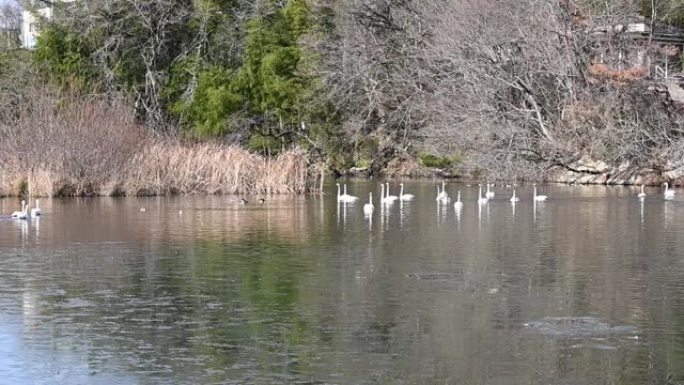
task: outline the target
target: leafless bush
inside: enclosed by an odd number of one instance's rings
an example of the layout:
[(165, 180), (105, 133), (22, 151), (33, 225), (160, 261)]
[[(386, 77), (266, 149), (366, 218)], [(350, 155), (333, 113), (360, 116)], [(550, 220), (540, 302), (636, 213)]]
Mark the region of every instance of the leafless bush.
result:
[(16, 116), (12, 113), (0, 116), (0, 195), (30, 194), (34, 196), (77, 195), (145, 194), (244, 193), (279, 194), (303, 193), (309, 189), (309, 158), (305, 151), (294, 149), (272, 158), (263, 157), (235, 146), (214, 143), (193, 144), (170, 140), (155, 140), (143, 134), (143, 128), (136, 124), (133, 111), (120, 99), (93, 97), (88, 99), (59, 97), (46, 89), (34, 89)]
[(439, 155), (462, 155), (462, 169), (480, 171), (498, 177), (539, 178), (550, 167), (568, 165), (583, 154), (595, 155), (608, 162), (643, 164), (657, 163), (677, 148), (682, 122), (666, 99), (648, 83), (648, 59), (659, 47), (631, 38), (620, 25), (630, 23), (637, 11), (633, 2), (605, 2), (542, 0), (507, 1), (487, 0), (358, 0), (341, 5), (340, 28), (326, 80), (336, 100), (346, 104), (353, 136), (358, 134), (390, 137), (397, 148), (420, 148)]
[(51, 196), (58, 194), (81, 195), (99, 193), (101, 188), (120, 173), (127, 159), (135, 153), (144, 137), (140, 128), (135, 122), (133, 113), (122, 100), (115, 98), (92, 97), (88, 99), (69, 97), (59, 97), (46, 88), (32, 89), (18, 112), (18, 116), (0, 116), (0, 160), (5, 177), (3, 193), (17, 192), (17, 188), (26, 183), (30, 194)]

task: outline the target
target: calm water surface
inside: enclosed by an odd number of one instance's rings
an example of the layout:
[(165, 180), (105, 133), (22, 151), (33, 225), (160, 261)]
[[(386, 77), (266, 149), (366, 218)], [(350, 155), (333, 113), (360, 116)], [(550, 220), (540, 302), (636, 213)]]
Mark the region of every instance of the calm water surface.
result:
[[(452, 197), (460, 188), (465, 204), (460, 213), (436, 204), (434, 183), (406, 183), (407, 191), (419, 196), (415, 201), (381, 210), (379, 203), (371, 219), (363, 217), (362, 204), (337, 206), (333, 185), (324, 197), (271, 198), (264, 204), (237, 205), (231, 197), (53, 199), (41, 201), (45, 216), (27, 223), (0, 218), (0, 384), (620, 384), (684, 384), (684, 198), (663, 202), (658, 189), (649, 190), (644, 204), (635, 199), (636, 190), (622, 187), (541, 187), (550, 200), (533, 206), (530, 186), (517, 189), (522, 201), (513, 207), (509, 202), (510, 190), (497, 190), (496, 198), (484, 207), (476, 204), (477, 188), (454, 184), (446, 186)], [(374, 182), (361, 181), (349, 184), (349, 191), (366, 199), (368, 191), (380, 192)], [(19, 207), (18, 199), (2, 199), (0, 213), (7, 215)]]

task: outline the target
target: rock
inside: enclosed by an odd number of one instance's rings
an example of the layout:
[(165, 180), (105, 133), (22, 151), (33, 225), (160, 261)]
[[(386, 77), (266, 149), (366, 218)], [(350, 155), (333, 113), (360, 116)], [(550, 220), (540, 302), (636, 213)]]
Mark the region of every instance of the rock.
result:
[(367, 167), (352, 167), (347, 171), (347, 175), (357, 177), (367, 178), (370, 177), (371, 173), (370, 169)]
[(570, 165), (571, 168), (580, 172), (584, 172), (596, 174), (599, 173), (604, 173), (610, 170), (611, 168), (608, 164), (600, 160), (594, 160), (590, 157), (588, 155), (584, 155), (577, 161)]

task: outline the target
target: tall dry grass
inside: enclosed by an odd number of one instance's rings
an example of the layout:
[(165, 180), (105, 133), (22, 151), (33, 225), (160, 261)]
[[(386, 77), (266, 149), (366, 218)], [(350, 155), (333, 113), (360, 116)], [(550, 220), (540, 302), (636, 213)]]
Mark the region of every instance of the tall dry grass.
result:
[(291, 150), (272, 158), (264, 157), (250, 152), (236, 146), (219, 144), (186, 144), (169, 140), (153, 142), (145, 146), (128, 162), (122, 185), (125, 195), (204, 194), (300, 194), (308, 191), (310, 185), (308, 168), (309, 160), (307, 153), (301, 150)]
[(0, 196), (21, 195), (46, 196), (119, 195), (204, 194), (300, 194), (309, 191), (310, 161), (306, 151), (296, 149), (290, 150), (276, 157), (263, 157), (236, 146), (217, 143), (199, 143), (191, 144), (169, 139), (163, 140), (151, 138), (145, 134), (145, 130), (136, 123), (133, 110), (120, 98), (64, 98), (44, 89), (36, 89), (18, 110), (0, 110)]

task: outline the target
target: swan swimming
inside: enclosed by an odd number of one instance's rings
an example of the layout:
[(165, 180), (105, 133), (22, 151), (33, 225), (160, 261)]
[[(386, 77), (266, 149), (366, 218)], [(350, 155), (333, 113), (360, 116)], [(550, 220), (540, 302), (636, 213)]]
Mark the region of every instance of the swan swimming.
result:
[(668, 200), (673, 199), (675, 194), (675, 190), (669, 188), (669, 184), (666, 182), (664, 183), (665, 187), (664, 194), (664, 198)]
[(511, 204), (512, 203), (515, 203), (519, 201), (520, 200), (519, 197), (517, 197), (515, 188), (513, 188), (513, 193), (510, 199)]
[(415, 195), (411, 194), (404, 194), (404, 184), (402, 183), (400, 183), (401, 188), (400, 190), (400, 194), (399, 196), (400, 200), (405, 201), (413, 200), (415, 197)]
[(344, 194), (340, 194), (340, 184), (336, 182), (337, 190), (337, 198), (338, 202), (354, 202), (359, 199), (358, 197), (351, 195), (347, 194), (347, 187), (345, 183), (344, 188)]
[(461, 194), (460, 189), (457, 193), (457, 199), (455, 203), (454, 201), (454, 209), (458, 211), (459, 210), (463, 207), (463, 203), (461, 200)]
[(440, 192), (439, 184), (437, 187), (438, 193), (436, 199), (439, 202), (443, 203), (447, 203), (451, 200), (450, 199), (448, 195), (445, 191), (445, 183), (443, 180), (442, 184), (442, 188)]
[(641, 188), (640, 193), (638, 193), (637, 197), (643, 200), (646, 196), (645, 192), (644, 191), (644, 184), (641, 184)]
[(30, 210), (31, 217), (36, 217), (42, 215), (42, 211), (39, 206), (39, 200), (37, 199), (35, 200), (36, 206), (36, 207)]
[(533, 200), (536, 201), (546, 201), (548, 197), (545, 195), (537, 195), (536, 183), (535, 185), (534, 183), (533, 192)]
[(482, 186), (483, 185), (479, 184), (478, 202), (480, 204), (485, 204), (488, 202), (488, 198), (482, 195)]
[(492, 190), (491, 192), (490, 189), (491, 184), (487, 183), (487, 189), (485, 195), (485, 197), (489, 199), (494, 198), (495, 194)]
[(11, 217), (17, 219), (27, 219), (28, 217), (28, 207), (26, 204), (25, 200), (21, 200), (22, 207), (21, 211), (12, 212)]
[(372, 196), (372, 192), (370, 192), (369, 195), (369, 203), (364, 204), (363, 208), (364, 214), (369, 216), (372, 215), (372, 214), (374, 210), (374, 206), (372, 202), (373, 201)]
[(381, 197), (380, 201), (381, 205), (386, 204), (386, 205), (390, 205), (392, 204), (394, 200), (386, 196), (386, 193), (385, 184), (381, 183)]
[(398, 196), (390, 195), (390, 189), (388, 181), (385, 185), (386, 185), (386, 189), (385, 190), (386, 196), (385, 196), (387, 200), (392, 202), (400, 198)]

